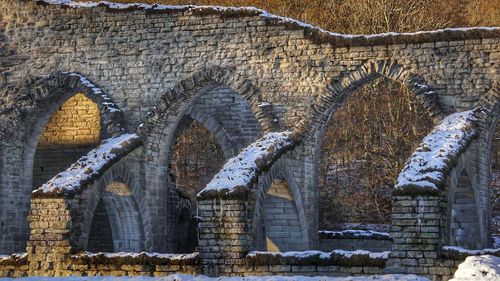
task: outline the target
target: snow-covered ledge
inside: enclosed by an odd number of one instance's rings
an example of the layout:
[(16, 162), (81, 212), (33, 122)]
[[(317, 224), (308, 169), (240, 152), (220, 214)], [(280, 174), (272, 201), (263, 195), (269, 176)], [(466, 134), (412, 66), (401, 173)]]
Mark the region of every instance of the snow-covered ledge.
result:
[(447, 174), (456, 163), (458, 158), (477, 134), (476, 129), (477, 113), (481, 110), (477, 108), (472, 110), (451, 114), (445, 118), (427, 135), (419, 146), (406, 162), (400, 174), (399, 174), (395, 188), (395, 194), (436, 194), (444, 185), (447, 178)]
[(362, 250), (351, 251), (337, 250), (331, 252), (327, 252), (312, 250), (307, 251), (275, 252), (256, 251), (250, 252), (245, 258), (246, 262), (253, 265), (328, 265), (351, 266), (376, 266), (383, 267), (389, 255), (390, 251), (378, 252), (373, 252)]
[(205, 188), (198, 193), (198, 198), (209, 198), (228, 195), (236, 195), (242, 192), (247, 192), (256, 181), (261, 172), (266, 170), (281, 156), (292, 149), (298, 144), (295, 135), (292, 131), (285, 131), (283, 132), (272, 132), (267, 134), (241, 151), (238, 155), (230, 159), (208, 184)]
[(495, 256), (500, 257), (500, 249), (496, 249), (490, 248), (471, 250), (456, 246), (443, 246), (441, 250), (440, 251), (440, 256), (448, 259), (457, 260), (462, 260), (469, 256), (491, 255)]
[(163, 265), (169, 264), (170, 265), (196, 265), (198, 262), (198, 258), (199, 254), (197, 252), (188, 254), (165, 254), (145, 252), (137, 253), (129, 253), (125, 252), (111, 253), (99, 252), (97, 253), (84, 252), (70, 256), (70, 258), (73, 263), (98, 264), (110, 264), (117, 265), (128, 264)]
[(108, 168), (141, 144), (141, 138), (136, 134), (124, 134), (119, 136), (110, 138), (105, 140), (96, 148), (90, 151), (87, 155), (83, 156), (66, 170), (59, 173), (39, 188), (33, 191), (33, 195), (37, 197), (49, 197), (53, 195), (61, 194), (72, 195), (79, 192), (84, 185), (100, 175)]

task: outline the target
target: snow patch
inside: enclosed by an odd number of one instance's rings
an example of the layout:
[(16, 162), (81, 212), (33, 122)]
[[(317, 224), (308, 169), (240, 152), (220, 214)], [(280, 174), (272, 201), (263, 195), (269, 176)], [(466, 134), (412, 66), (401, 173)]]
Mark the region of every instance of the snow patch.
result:
[(423, 141), (407, 161), (402, 171), (398, 176), (396, 189), (403, 189), (407, 187), (415, 187), (436, 190), (441, 186), (446, 177), (444, 173), (450, 165), (458, 156), (476, 134), (473, 122), (477, 121), (476, 114), (477, 109), (452, 114), (443, 119), (424, 139)]
[(72, 192), (77, 190), (81, 186), (82, 182), (86, 182), (96, 175), (108, 164), (112, 161), (117, 159), (120, 155), (119, 151), (125, 149), (140, 140), (139, 136), (135, 134), (124, 134), (117, 137), (112, 137), (101, 142), (100, 146), (92, 150), (86, 155), (81, 158), (64, 171), (59, 173), (39, 188), (33, 191), (33, 193), (46, 193), (66, 191)]
[(459, 265), (457, 270), (454, 275), (454, 278), (449, 281), (468, 281), (472, 280), (479, 281), (496, 281), (500, 280), (500, 257), (489, 255), (484, 255), (482, 256), (471, 256), (466, 258), (464, 262)]
[(237, 156), (230, 159), (208, 184), (198, 195), (199, 196), (207, 192), (213, 191), (230, 193), (238, 187), (247, 187), (257, 176), (258, 168), (271, 162), (275, 156), (279, 155), (282, 150), (293, 146), (296, 143), (290, 138), (292, 131), (286, 131), (284, 132), (272, 132), (267, 134), (262, 138), (253, 143), (241, 151)]
[(27, 253), (13, 253), (15, 254), (7, 255), (0, 255), (0, 262), (14, 258), (15, 259), (19, 259), (27, 257)]

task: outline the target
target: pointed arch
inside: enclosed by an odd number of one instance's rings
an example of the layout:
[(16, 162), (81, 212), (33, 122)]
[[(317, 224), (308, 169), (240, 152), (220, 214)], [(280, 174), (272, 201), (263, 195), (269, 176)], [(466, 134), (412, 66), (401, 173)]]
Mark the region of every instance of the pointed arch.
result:
[(299, 250), (305, 250), (310, 248), (309, 234), (310, 222), (307, 221), (301, 194), (299, 187), (285, 157), (285, 155), (273, 164), (269, 171), (259, 176), (257, 193), (254, 208), (254, 213), (252, 223), (252, 239), (251, 248), (258, 250), (288, 251)]
[(406, 86), (422, 104), (427, 110), (429, 116), (433, 118), (435, 123), (442, 119), (445, 115), (438, 100), (438, 94), (431, 88), (427, 84), (422, 78), (412, 73), (409, 68), (395, 61), (389, 60), (381, 60), (379, 61), (369, 61), (362, 65), (355, 71), (347, 74), (337, 80), (333, 80), (326, 86), (326, 90), (318, 95), (318, 97), (311, 111), (312, 112), (308, 119), (300, 124), (299, 127), (307, 139), (313, 137), (316, 139), (321, 136), (333, 113), (342, 103), (358, 89), (366, 85), (380, 77), (384, 77)]
[[(0, 252), (23, 251), (25, 242), (28, 238), (28, 223), (26, 219), (30, 206), (30, 197), (33, 186), (33, 166), (36, 148), (41, 134), (50, 118), (66, 100), (80, 93), (96, 104), (99, 109), (100, 121), (100, 136), (105, 137), (119, 135), (124, 131), (122, 114), (118, 107), (105, 92), (80, 74), (67, 72), (62, 72), (42, 77), (32, 77), (24, 81), (16, 87), (1, 90), (6, 92), (1, 95), (4, 99), (0, 104), (0, 115), (2, 115), (2, 122), (0, 126), (0, 150), (2, 174), (0, 181), (0, 195), (8, 199), (4, 202), (10, 202), (19, 207), (15, 209), (16, 217), (20, 218), (20, 222), (7, 229), (0, 230)], [(0, 216), (2, 222), (13, 215), (2, 212)], [(3, 205), (0, 209), (5, 210)]]
[[(152, 237), (147, 237), (147, 249), (152, 251), (171, 252), (175, 250), (176, 245), (174, 229), (176, 223), (171, 214), (175, 214), (175, 196), (171, 196), (174, 191), (172, 182), (169, 165), (172, 146), (175, 140), (175, 135), (184, 118), (188, 117), (201, 120), (208, 130), (217, 137), (225, 151), (225, 155), (230, 155), (239, 147), (243, 147), (252, 142), (264, 133), (274, 130), (277, 124), (268, 106), (262, 106), (262, 100), (259, 89), (252, 84), (248, 79), (234, 73), (232, 68), (212, 66), (196, 72), (178, 83), (161, 96), (155, 109), (149, 113), (147, 119), (139, 128), (137, 133), (144, 138), (143, 157), (148, 160), (144, 168), (145, 178), (144, 186), (150, 190), (146, 195), (148, 201), (154, 202), (163, 207), (144, 225), (146, 233), (158, 232), (165, 233), (166, 239), (156, 239)], [(228, 119), (236, 118), (241, 121), (242, 135), (251, 136), (242, 143), (235, 144), (232, 137), (227, 134), (227, 129), (223, 121), (209, 117), (212, 113), (208, 111), (203, 113), (199, 109), (193, 110), (199, 100), (218, 92), (224, 93), (218, 104), (226, 104), (230, 110)], [(165, 217), (170, 217), (170, 223), (162, 224)], [(245, 128), (249, 122), (257, 124), (251, 128)], [(238, 106), (233, 109), (234, 104)], [(150, 223), (157, 221), (154, 225)], [(150, 194), (155, 194), (154, 198)]]
[[(79, 228), (72, 231), (73, 241), (77, 241), (79, 248), (86, 249), (94, 245), (101, 245), (100, 241), (92, 241), (92, 238), (107, 239), (111, 239), (113, 251), (117, 252), (121, 251), (126, 252), (139, 252), (144, 250), (144, 231), (143, 224), (145, 218), (142, 211), (144, 207), (142, 201), (137, 200), (137, 198), (142, 198), (142, 191), (137, 182), (128, 169), (123, 163), (118, 163), (111, 168), (95, 183), (93, 188), (85, 190), (82, 194), (79, 203), (80, 213), (74, 216), (74, 221), (81, 221)], [(106, 222), (109, 221), (109, 227), (106, 229), (112, 233), (102, 233), (99, 237), (91, 232), (97, 230), (92, 226), (96, 223), (96, 219)], [(109, 248), (109, 244), (104, 244)], [(79, 211), (75, 209), (75, 213)]]
[(449, 191), (449, 203), (452, 203), (449, 207), (449, 241), (450, 245), (458, 246), (470, 249), (475, 249), (481, 247), (481, 240), (479, 216), (477, 212), (476, 199), (472, 185), (472, 182), (466, 169), (462, 169), (455, 183), (453, 183)]

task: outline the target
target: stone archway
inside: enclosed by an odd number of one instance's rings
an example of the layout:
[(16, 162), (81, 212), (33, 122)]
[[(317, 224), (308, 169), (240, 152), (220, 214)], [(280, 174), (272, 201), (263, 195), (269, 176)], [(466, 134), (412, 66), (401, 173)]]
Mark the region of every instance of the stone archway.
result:
[[(28, 79), (14, 89), (18, 92), (12, 94), (17, 97), (14, 103), (3, 104), (2, 111), (7, 121), (0, 126), (0, 150), (2, 171), (9, 171), (8, 176), (0, 179), (2, 195), (16, 207), (14, 211), (19, 220), (13, 224), (6, 235), (0, 234), (0, 252), (23, 251), (25, 242), (28, 238), (28, 224), (26, 220), (30, 206), (30, 196), (33, 189), (33, 166), (38, 143), (43, 131), (50, 119), (63, 103), (77, 94), (81, 94), (87, 99), (91, 100), (99, 109), (100, 129), (99, 135), (103, 138), (119, 135), (123, 132), (123, 119), (119, 109), (103, 91), (84, 77), (75, 73), (64, 72), (39, 78)], [(13, 130), (13, 128), (24, 128), (21, 130)], [(1, 206), (2, 210), (8, 206)], [(9, 151), (8, 156), (4, 151)], [(6, 218), (2, 217), (2, 222)]]
[[(436, 123), (443, 118), (445, 114), (441, 108), (437, 94), (431, 87), (427, 86), (425, 81), (420, 77), (412, 73), (410, 69), (395, 61), (389, 60), (381, 61), (368, 61), (356, 70), (345, 75), (338, 79), (331, 80), (319, 94), (310, 111), (310, 114), (300, 123), (296, 127), (298, 131), (302, 132), (303, 140), (301, 158), (300, 160), (304, 163), (303, 172), (303, 180), (306, 184), (305, 189), (311, 191), (304, 199), (305, 204), (312, 207), (307, 210), (309, 217), (313, 220), (310, 235), (312, 237), (317, 237), (317, 230), (319, 230), (319, 181), (320, 151), (323, 137), (326, 129), (329, 123), (336, 120), (331, 120), (333, 115), (352, 94), (361, 88), (380, 78), (395, 82), (405, 86), (415, 97), (426, 110), (430, 118)], [(298, 153), (294, 156), (299, 157)]]
[(100, 132), (100, 117), (99, 110), (96, 104), (82, 94), (79, 93), (66, 100), (56, 112), (51, 117), (41, 134), (35, 153), (33, 168), (33, 189), (36, 189), (46, 182), (51, 178), (68, 167), (82, 156), (98, 145), (101, 139)]
[(255, 210), (252, 222), (252, 247), (257, 250), (278, 251), (298, 251), (310, 248), (309, 234), (309, 230), (311, 223), (307, 221), (303, 204), (301, 193), (294, 176), (287, 163), (287, 159), (283, 157), (274, 163), (269, 171), (260, 176), (258, 182), (257, 198), (254, 207)]
[(476, 200), (471, 180), (467, 172), (464, 168), (459, 175), (453, 187), (451, 188), (449, 197), (450, 209), (449, 236), (449, 242), (451, 245), (458, 246), (470, 249), (474, 249), (479, 248), (482, 243), (480, 240), (480, 224), (476, 204)]
[[(203, 125), (220, 140), (221, 145), (225, 151), (225, 156), (236, 152), (237, 148), (242, 148), (256, 139), (264, 132), (268, 132), (274, 128), (276, 122), (262, 106), (259, 90), (248, 81), (233, 75), (231, 68), (209, 67), (198, 72), (180, 82), (161, 97), (159, 105), (149, 115), (145, 123), (141, 125), (138, 134), (144, 137), (144, 156), (149, 160), (145, 168), (145, 173), (151, 173), (152, 177), (146, 177), (146, 184), (156, 196), (146, 199), (162, 211), (154, 214), (150, 221), (160, 221), (164, 218), (168, 218), (165, 225), (158, 224), (154, 225), (144, 224), (146, 233), (165, 233), (167, 238), (165, 242), (147, 237), (148, 249), (153, 251), (170, 252), (174, 251), (176, 243), (174, 236), (174, 230), (175, 220), (173, 216), (177, 198), (173, 193), (169, 166), (172, 146), (175, 140), (175, 134), (185, 117), (200, 120)], [(234, 139), (237, 135), (248, 136), (240, 143)], [(239, 123), (235, 131), (230, 123), (237, 119)], [(214, 108), (220, 108), (220, 112), (214, 112), (211, 105), (218, 105)], [(257, 125), (249, 127), (253, 122)], [(157, 229), (152, 232), (151, 227)]]
[(79, 215), (74, 218), (75, 222), (81, 220), (80, 229), (74, 229), (72, 233), (80, 235), (77, 239), (79, 247), (92, 251), (133, 252), (139, 252), (144, 250), (144, 243), (143, 216), (141, 210), (141, 206), (142, 202), (137, 200), (140, 196), (141, 190), (131, 174), (123, 163), (118, 163), (109, 170), (94, 184), (93, 188), (85, 190), (81, 196), (79, 209), (83, 210)]

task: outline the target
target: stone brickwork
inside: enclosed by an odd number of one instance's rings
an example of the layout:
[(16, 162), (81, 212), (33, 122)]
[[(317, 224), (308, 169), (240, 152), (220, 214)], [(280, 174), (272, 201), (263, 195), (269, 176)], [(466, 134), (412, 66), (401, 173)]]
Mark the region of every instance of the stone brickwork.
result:
[(346, 236), (342, 237), (329, 235), (320, 231), (319, 238), (319, 250), (324, 251), (331, 251), (335, 249), (350, 251), (361, 249), (374, 252), (391, 251), (393, 242), (391, 238), (383, 237), (384, 238), (376, 237), (366, 237)]
[(38, 144), (40, 148), (43, 148), (60, 145), (96, 145), (100, 140), (100, 114), (97, 105), (81, 93), (77, 93), (62, 104), (58, 111), (53, 114), (44, 129), (41, 135)]
[(46, 125), (38, 143), (33, 166), (33, 188), (37, 188), (46, 182), (51, 178), (69, 166), (97, 145), (100, 140), (100, 116), (98, 106), (82, 94), (76, 94), (63, 103), (57, 112), (54, 113)]
[(416, 274), (429, 274), (429, 268), (435, 264), (437, 257), (437, 253), (441, 240), (440, 225), (441, 213), (439, 196), (394, 196), (392, 206), (392, 225), (390, 231), (391, 236), (393, 239), (393, 245), (387, 266), (387, 272), (406, 272)]
[(267, 191), (267, 196), (264, 203), (264, 224), (266, 237), (267, 250), (283, 252), (300, 250), (304, 250), (304, 246), (301, 242), (301, 233), (299, 217), (298, 217), (294, 199), (285, 180), (275, 179)]
[[(365, 36), (345, 36), (329, 33), (293, 20), (273, 16), (256, 9), (228, 9), (208, 7), (160, 8), (156, 6), (129, 6), (119, 9), (108, 3), (89, 7), (48, 4), (44, 1), (6, 0), (0, 3), (0, 83), (0, 254), (27, 251), (26, 264), (19, 262), (19, 267), (0, 263), (1, 275), (115, 274), (164, 274), (175, 271), (213, 275), (278, 274), (328, 274), (369, 274), (389, 272), (447, 276), (452, 272), (444, 270), (438, 254), (442, 246), (461, 243), (450, 239), (454, 189), (464, 168), (470, 178), (475, 204), (467, 203), (477, 211), (479, 229), (476, 247), (488, 247), (491, 243), (489, 229), (491, 215), (489, 186), (492, 137), (500, 111), (499, 76), (500, 54), (500, 28), (457, 29), (418, 33)], [(447, 163), (444, 184), (435, 192), (394, 193), (391, 235), (394, 242), (388, 260), (374, 267), (355, 264), (293, 264), (282, 262), (253, 265), (246, 258), (249, 251), (263, 249), (265, 233), (274, 227), (281, 227), (281, 234), (299, 238), (295, 249), (315, 249), (319, 248), (318, 227), (318, 173), (320, 140), (332, 114), (351, 93), (382, 76), (405, 85), (425, 107), (436, 123), (452, 113), (480, 107), (475, 138)], [(228, 159), (260, 137), (271, 132), (293, 131), (293, 144), (258, 164), (251, 183), (232, 195), (215, 194), (198, 197), (199, 241), (197, 261), (185, 261), (185, 267), (168, 261), (134, 260), (119, 265), (100, 264), (99, 259), (75, 258), (74, 253), (89, 249), (89, 238), (96, 234), (92, 229), (92, 221), (102, 200), (113, 234), (132, 233), (137, 244), (119, 239), (113, 240), (113, 249), (171, 253), (180, 249), (176, 233), (183, 222), (179, 218), (182, 199), (170, 176), (171, 149), (178, 129), (186, 118), (196, 120), (214, 135)], [(35, 154), (42, 131), (64, 102), (79, 93), (91, 100), (99, 108), (99, 138), (107, 139), (136, 131), (132, 142), (109, 153), (114, 155), (70, 192), (32, 192), (34, 182), (44, 182), (43, 176), (33, 177)], [(294, 203), (282, 208), (289, 226), (265, 225), (266, 206), (276, 202), (266, 201), (269, 188), (276, 179), (285, 180)], [(130, 188), (126, 196), (110, 197), (107, 188), (112, 181), (122, 181)], [(116, 214), (123, 207), (131, 211), (121, 221)], [(157, 263), (154, 268), (143, 263)], [(73, 258), (74, 268), (67, 264)]]

